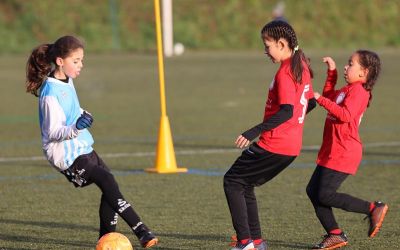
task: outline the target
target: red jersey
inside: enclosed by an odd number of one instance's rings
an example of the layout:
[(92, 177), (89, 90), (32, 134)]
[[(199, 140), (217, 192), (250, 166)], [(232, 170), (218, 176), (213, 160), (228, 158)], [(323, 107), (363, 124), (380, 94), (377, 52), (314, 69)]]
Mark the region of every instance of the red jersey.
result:
[(304, 121), (307, 109), (308, 100), (313, 98), (313, 91), (310, 73), (306, 64), (303, 63), (302, 83), (296, 82), (290, 70), (291, 58), (290, 58), (282, 62), (270, 86), (264, 114), (264, 122), (266, 121), (280, 109), (280, 105), (285, 104), (293, 105), (293, 117), (273, 129), (262, 132), (259, 138), (258, 145), (268, 151), (273, 153), (294, 156), (299, 155), (301, 149)]
[(357, 82), (349, 84), (338, 90), (334, 89), (337, 79), (337, 70), (328, 71), (327, 79), (324, 87), (323, 94), (317, 101), (320, 105), (324, 107), (328, 112), (325, 122), (322, 145), (318, 154), (317, 164), (340, 172), (355, 175), (362, 158), (362, 143), (359, 134), (359, 126), (362, 117), (367, 107), (370, 96), (370, 93), (362, 87), (363, 82)]

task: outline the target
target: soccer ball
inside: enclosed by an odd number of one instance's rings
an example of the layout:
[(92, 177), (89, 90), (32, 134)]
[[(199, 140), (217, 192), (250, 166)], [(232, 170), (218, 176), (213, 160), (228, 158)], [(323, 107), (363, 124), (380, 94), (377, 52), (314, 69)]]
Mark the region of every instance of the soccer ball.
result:
[(96, 250), (133, 250), (133, 248), (128, 238), (122, 234), (116, 232), (112, 232), (102, 236), (98, 241), (97, 243)]
[(185, 49), (184, 45), (181, 43), (176, 43), (173, 48), (174, 54), (180, 56), (178, 55), (182, 55), (184, 53)]

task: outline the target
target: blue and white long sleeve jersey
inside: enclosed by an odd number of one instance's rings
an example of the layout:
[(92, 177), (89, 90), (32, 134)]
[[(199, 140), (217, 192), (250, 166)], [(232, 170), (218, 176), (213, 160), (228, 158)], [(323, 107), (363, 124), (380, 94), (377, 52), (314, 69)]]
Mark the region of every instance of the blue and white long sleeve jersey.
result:
[(78, 98), (71, 77), (68, 83), (63, 82), (49, 76), (40, 89), (39, 104), (39, 118), (41, 131), (43, 151), (48, 161), (56, 168), (60, 171), (62, 171), (70, 167), (78, 156), (92, 152), (93, 150), (92, 146), (94, 142), (93, 138), (87, 129), (78, 130), (75, 125), (77, 120), (83, 112), (80, 106)]

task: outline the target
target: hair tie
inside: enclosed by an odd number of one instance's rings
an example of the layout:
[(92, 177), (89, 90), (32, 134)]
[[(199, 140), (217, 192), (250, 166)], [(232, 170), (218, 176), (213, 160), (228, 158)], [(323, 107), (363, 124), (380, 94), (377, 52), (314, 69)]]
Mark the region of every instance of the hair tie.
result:
[(297, 45), (298, 46), (294, 47), (294, 52), (298, 51), (299, 50), (299, 46)]

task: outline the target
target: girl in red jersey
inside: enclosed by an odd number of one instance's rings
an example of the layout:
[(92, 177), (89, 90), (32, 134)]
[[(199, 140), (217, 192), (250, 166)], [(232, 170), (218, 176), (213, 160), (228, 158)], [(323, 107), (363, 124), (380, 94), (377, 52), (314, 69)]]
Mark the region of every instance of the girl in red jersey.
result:
[(327, 233), (321, 243), (315, 245), (312, 249), (333, 249), (341, 247), (347, 244), (347, 237), (339, 227), (332, 212), (332, 208), (340, 208), (347, 211), (366, 214), (370, 219), (369, 237), (374, 237), (380, 228), (388, 208), (386, 204), (379, 202), (368, 202), (337, 191), (340, 186), (348, 176), (356, 173), (362, 157), (362, 145), (358, 131), (361, 119), (372, 97), (371, 92), (376, 82), (380, 72), (380, 59), (376, 53), (364, 50), (359, 50), (353, 53), (344, 69), (344, 77), (347, 85), (339, 90), (334, 90), (337, 79), (336, 63), (329, 57), (322, 58), (329, 68), (322, 96), (314, 91), (314, 96), (318, 104), (328, 111), (323, 134), (323, 141), (317, 159), (317, 166), (307, 186), (307, 193), (314, 207), (317, 216)]
[[(263, 122), (241, 134), (235, 141), (236, 145), (240, 148), (249, 146), (234, 163), (224, 176), (224, 189), (237, 237), (232, 250), (249, 249), (255, 249), (262, 250), (267, 249), (267, 244), (262, 238), (254, 187), (259, 186), (269, 181), (286, 168), (300, 154), (305, 114), (316, 106), (311, 83), (312, 71), (308, 60), (299, 48), (297, 38), (294, 30), (287, 22), (277, 20), (266, 24), (261, 31), (261, 35), (265, 48), (265, 54), (275, 63), (281, 64), (270, 86), (264, 114)], [(250, 145), (250, 141), (261, 135), (258, 141)]]

